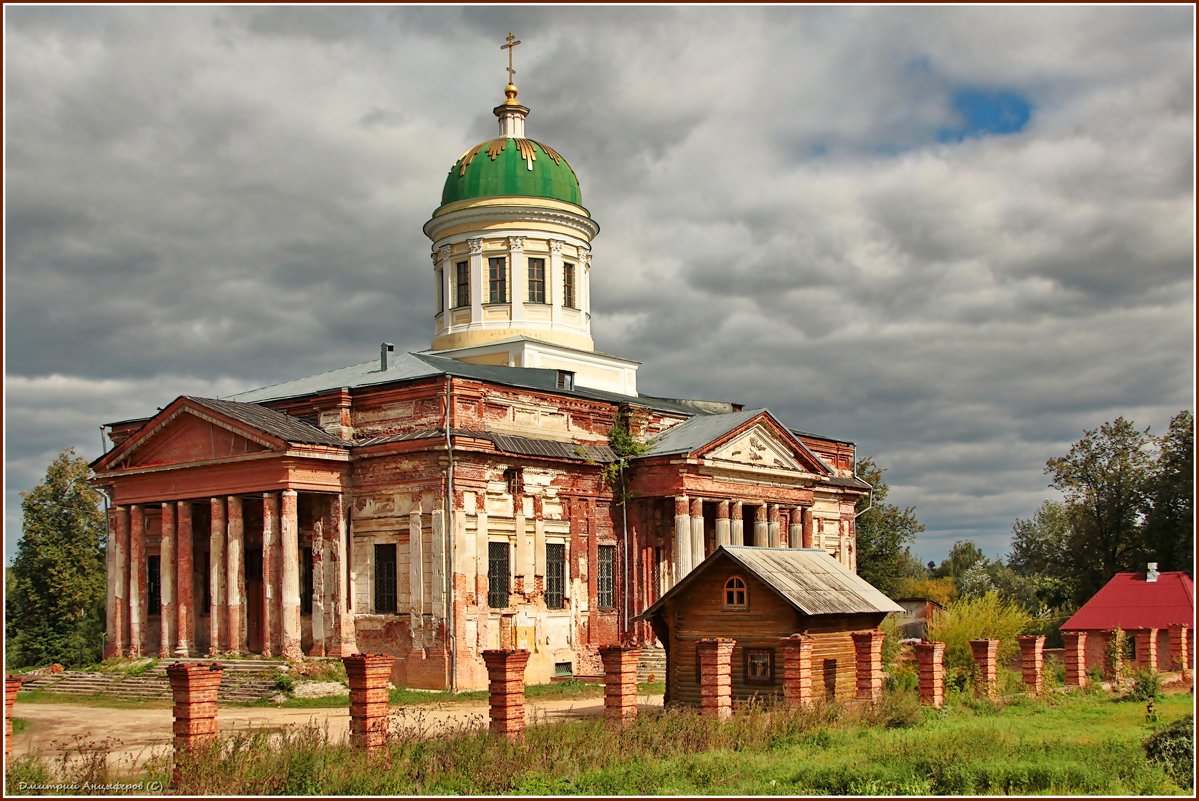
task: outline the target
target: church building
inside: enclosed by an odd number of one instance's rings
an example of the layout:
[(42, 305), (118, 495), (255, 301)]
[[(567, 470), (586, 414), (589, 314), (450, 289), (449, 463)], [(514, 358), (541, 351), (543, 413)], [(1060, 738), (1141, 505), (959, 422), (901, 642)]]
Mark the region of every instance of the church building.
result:
[(179, 397), (151, 417), (106, 424), (112, 448), (93, 463), (94, 483), (110, 495), (106, 656), (257, 654), (292, 659), (376, 651), (396, 656), (393, 682), (409, 687), (471, 689), (487, 686), (483, 650), (509, 646), (530, 650), (527, 682), (601, 672), (598, 646), (620, 642), (656, 644), (650, 624), (634, 620), (721, 545), (821, 549), (850, 571), (856, 571), (855, 502), (871, 488), (856, 476), (853, 443), (796, 430), (767, 410), (734, 403), (655, 397), (638, 393), (636, 360), (597, 351), (591, 336), (591, 294), (592, 244), (600, 229), (584, 205), (578, 178), (559, 150), (525, 136), (527, 109), (510, 81), (497, 108), (498, 135), (470, 148), (449, 168), (439, 205), (423, 228), (431, 243), (435, 322), (430, 349), (406, 353), (385, 342), (357, 364), (222, 398)]

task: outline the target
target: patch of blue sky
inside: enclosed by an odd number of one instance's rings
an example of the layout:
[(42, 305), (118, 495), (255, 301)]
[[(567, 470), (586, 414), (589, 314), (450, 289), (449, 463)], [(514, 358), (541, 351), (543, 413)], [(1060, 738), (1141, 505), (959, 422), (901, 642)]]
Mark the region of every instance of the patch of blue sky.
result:
[(954, 91), (951, 101), (954, 110), (959, 118), (959, 125), (938, 129), (937, 137), (940, 142), (958, 142), (968, 138), (990, 135), (1004, 135), (1016, 133), (1024, 129), (1031, 117), (1033, 108), (1029, 99), (1017, 92), (1008, 90), (989, 90), (973, 88), (961, 88)]

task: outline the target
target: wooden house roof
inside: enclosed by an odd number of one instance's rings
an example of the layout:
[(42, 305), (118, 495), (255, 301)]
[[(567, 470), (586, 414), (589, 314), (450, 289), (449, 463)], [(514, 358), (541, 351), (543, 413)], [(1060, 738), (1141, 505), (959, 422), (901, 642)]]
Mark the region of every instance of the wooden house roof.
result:
[(647, 619), (662, 609), (670, 600), (683, 594), (698, 577), (727, 558), (755, 577), (787, 603), (805, 615), (828, 615), (903, 612), (901, 607), (820, 548), (776, 548), (722, 545), (638, 617)]

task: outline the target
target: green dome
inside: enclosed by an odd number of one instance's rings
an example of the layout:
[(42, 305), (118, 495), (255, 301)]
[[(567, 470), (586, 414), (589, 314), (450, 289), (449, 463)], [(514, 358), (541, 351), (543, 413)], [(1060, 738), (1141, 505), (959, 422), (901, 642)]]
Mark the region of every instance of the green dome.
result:
[(443, 189), (442, 205), (462, 200), (498, 196), (519, 196), (542, 197), (582, 205), (578, 180), (569, 164), (552, 148), (529, 139), (502, 137), (484, 142), (466, 152), (451, 168)]

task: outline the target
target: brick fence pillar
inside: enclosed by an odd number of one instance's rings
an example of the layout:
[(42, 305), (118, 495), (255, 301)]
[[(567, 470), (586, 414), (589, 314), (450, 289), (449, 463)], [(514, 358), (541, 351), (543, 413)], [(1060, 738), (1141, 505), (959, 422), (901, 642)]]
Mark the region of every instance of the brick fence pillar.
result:
[(1035, 694), (1041, 693), (1043, 686), (1043, 652), (1045, 639), (1044, 635), (1020, 635), (1018, 639), (1021, 653), (1021, 670), (1024, 683)]
[(731, 659), (736, 640), (725, 638), (700, 639), (696, 644), (700, 673), (700, 708), (701, 714), (717, 716), (721, 718), (729, 718), (732, 714)]
[(796, 634), (782, 640), (783, 666), (783, 692), (786, 703), (791, 706), (809, 706), (812, 701), (811, 668), (811, 657), (814, 641), (809, 637)]
[(617, 645), (600, 646), (599, 651), (604, 671), (605, 697), (605, 717), (609, 720), (620, 722), (630, 721), (637, 716), (637, 670), (641, 651), (640, 647), (624, 647)]
[(1135, 632), (1135, 663), (1138, 668), (1143, 668), (1157, 672), (1157, 637), (1158, 629), (1152, 628)]
[(1185, 672), (1189, 669), (1189, 657), (1188, 628), (1182, 624), (1174, 624), (1169, 626), (1169, 644), (1172, 669)]
[(530, 654), (528, 650), (484, 650), (483, 655), (489, 678), (490, 729), (493, 734), (517, 740), (522, 736), (525, 723), (524, 712), (524, 680), (525, 670)]
[(346, 669), (350, 694), (350, 742), (353, 747), (371, 751), (384, 746), (388, 733), (388, 685), (394, 657), (381, 654), (355, 654), (341, 658)]
[(217, 697), (223, 671), (222, 665), (215, 663), (172, 663), (167, 669), (174, 701), (174, 741), (176, 753), (195, 750), (210, 744), (218, 734)]
[(1087, 687), (1086, 662), (1086, 632), (1062, 632), (1064, 647), (1065, 682), (1067, 686), (1074, 686), (1082, 688)]
[(880, 630), (852, 632), (855, 651), (857, 698), (876, 701), (881, 697), (882, 687), (882, 647), (884, 635)]
[(974, 661), (977, 669), (975, 685), (975, 694), (979, 697), (992, 697), (996, 694), (997, 686), (997, 659), (999, 639), (978, 639), (969, 641)]
[(921, 702), (939, 709), (944, 705), (944, 659), (945, 643), (924, 641), (913, 645), (918, 667), (919, 691)]
[(23, 676), (15, 674), (6, 674), (5, 720), (5, 754), (6, 760), (11, 760), (12, 754), (13, 727), (12, 722), (14, 704), (21, 685), (23, 681)]

